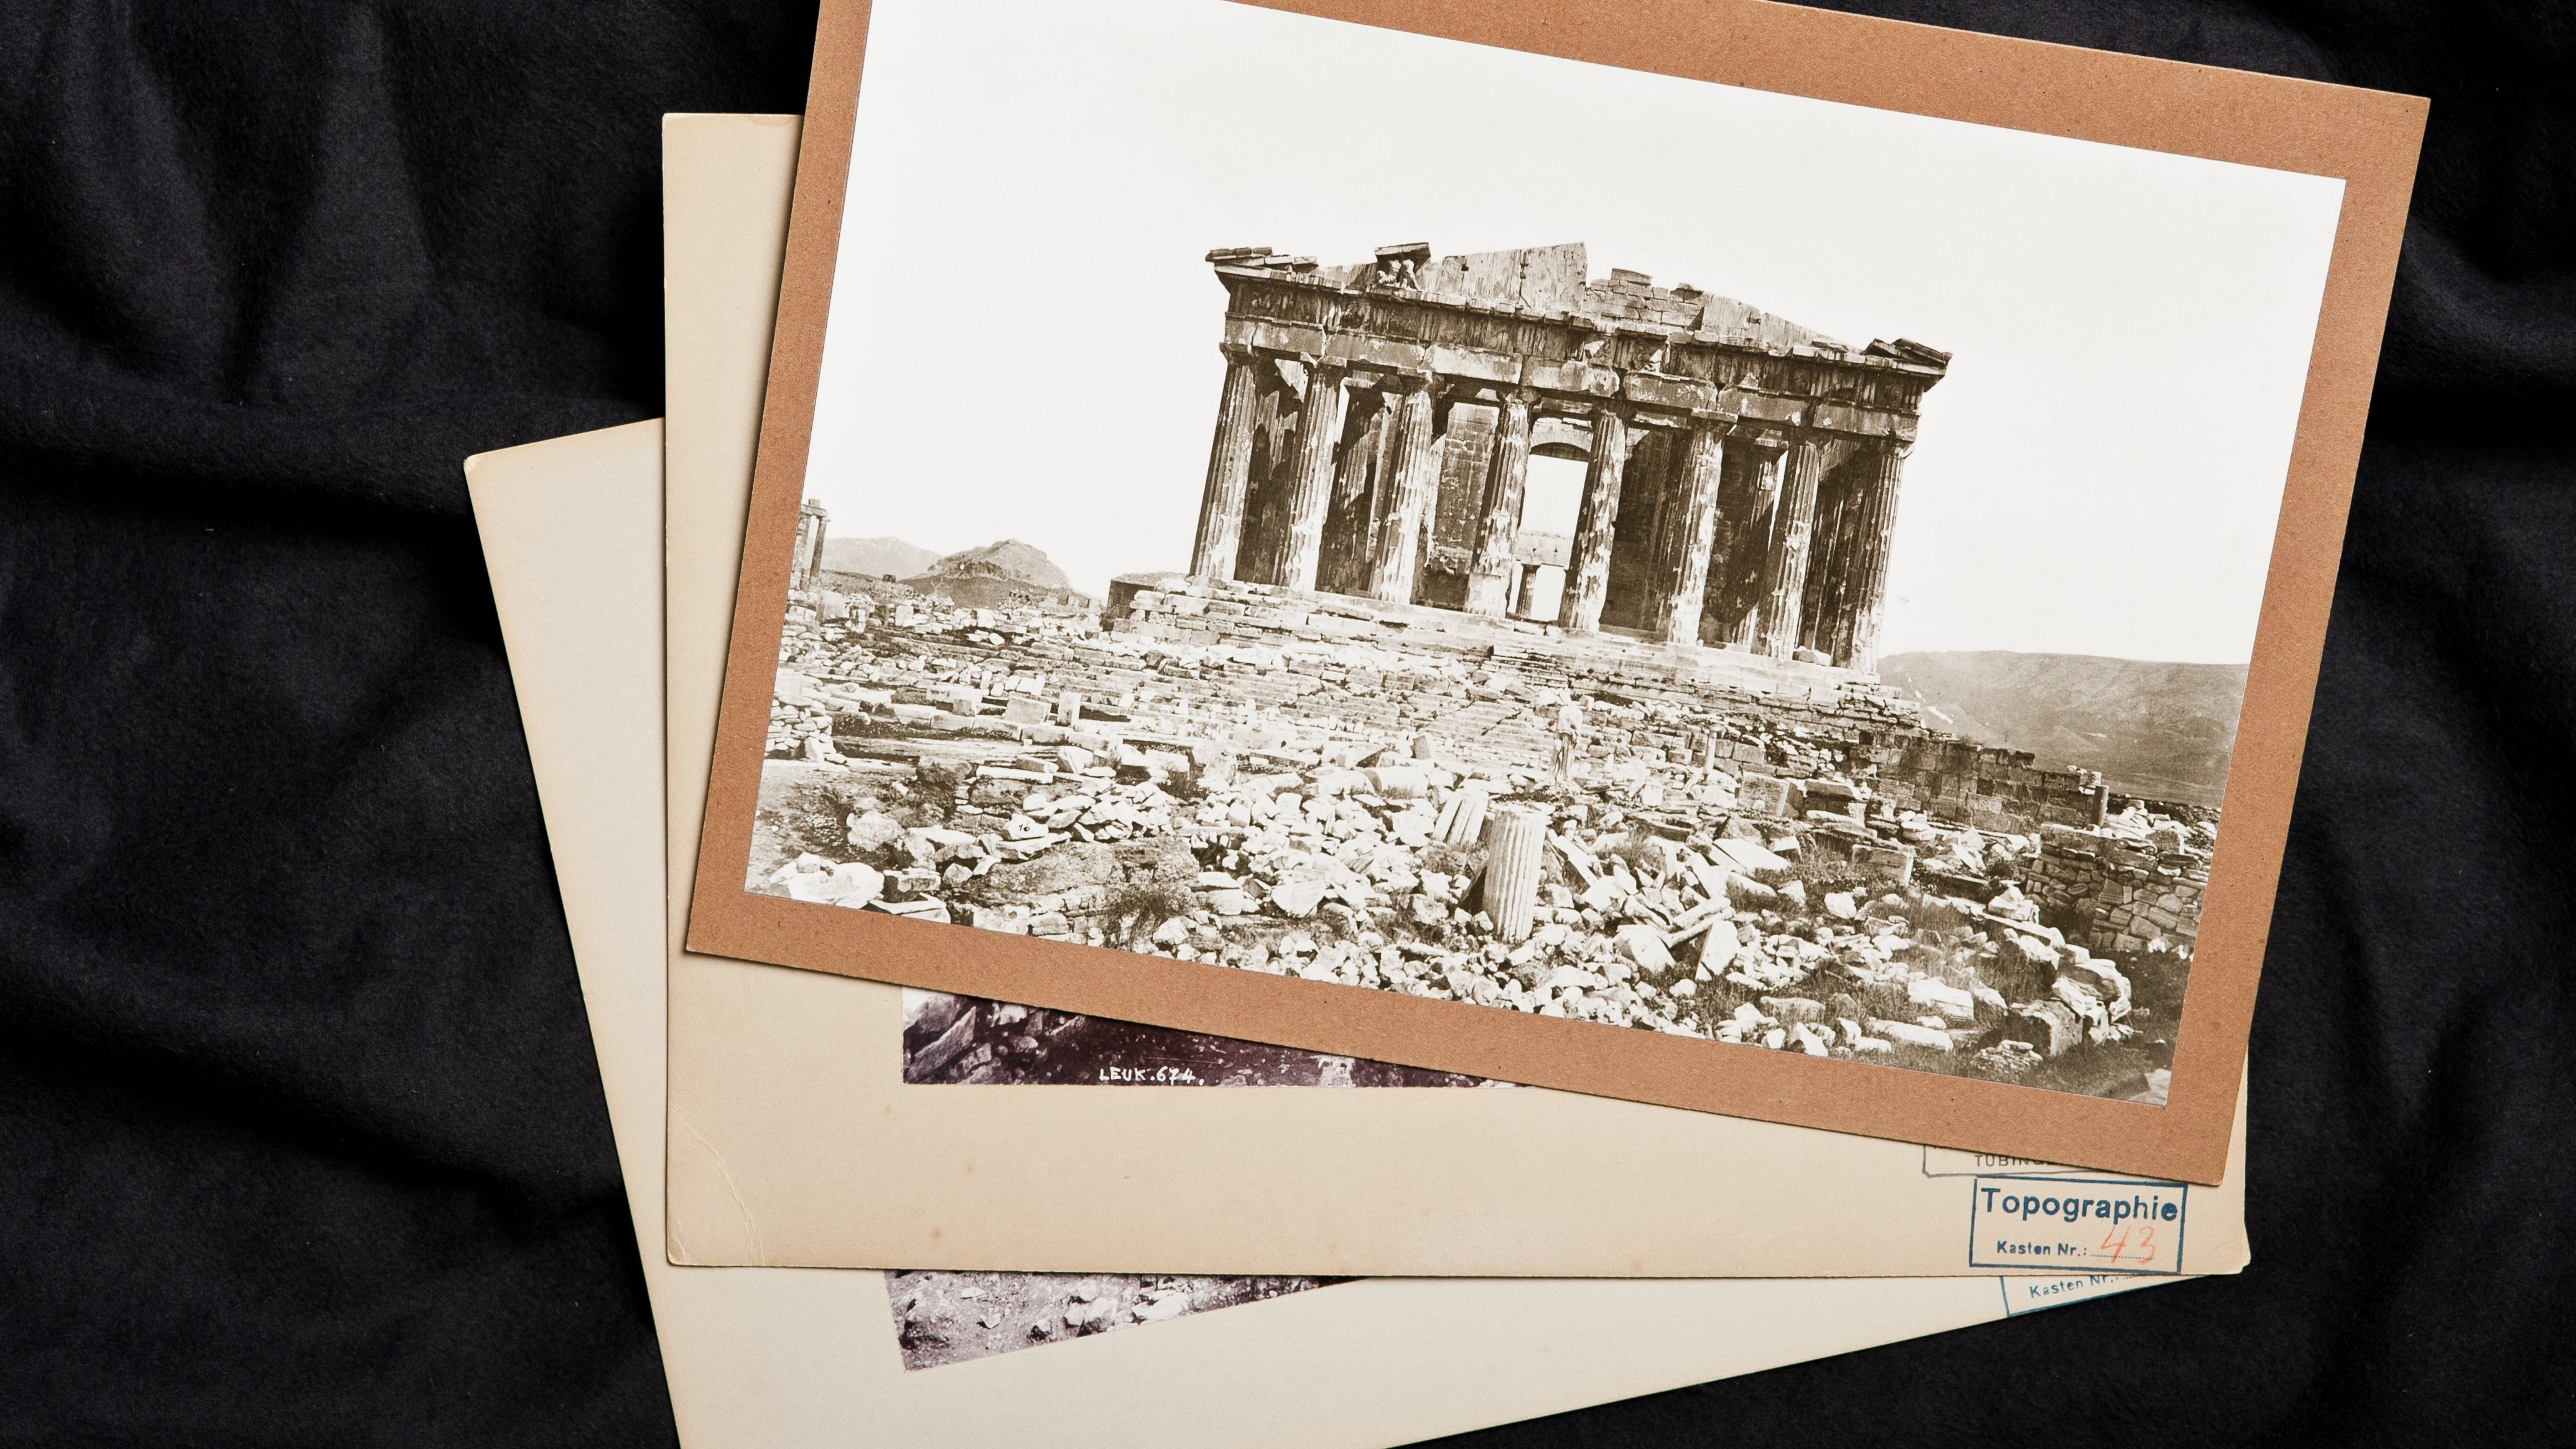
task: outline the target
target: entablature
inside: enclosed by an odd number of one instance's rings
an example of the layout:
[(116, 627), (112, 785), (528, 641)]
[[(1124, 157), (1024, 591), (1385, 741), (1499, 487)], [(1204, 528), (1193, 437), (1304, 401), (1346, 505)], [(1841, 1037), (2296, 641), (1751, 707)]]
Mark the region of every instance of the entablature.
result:
[(1910, 342), (1874, 343), (1863, 352), (1816, 345), (1752, 345), (1717, 334), (1566, 313), (1540, 315), (1488, 304), (1338, 284), (1326, 275), (1219, 263), (1216, 270), (1229, 290), (1225, 343), (1304, 361), (1397, 374), (1444, 384), (1522, 387), (1550, 400), (1615, 401), (1700, 419), (1741, 418), (1865, 437), (1913, 438), (1922, 394), (1945, 373), (1943, 354)]

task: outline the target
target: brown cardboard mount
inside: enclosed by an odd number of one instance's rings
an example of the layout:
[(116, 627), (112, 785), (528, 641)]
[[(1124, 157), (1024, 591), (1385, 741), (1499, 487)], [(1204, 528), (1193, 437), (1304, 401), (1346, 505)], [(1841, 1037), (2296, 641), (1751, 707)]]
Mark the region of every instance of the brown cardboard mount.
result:
[(805, 470), (868, 25), (867, 0), (825, 0), (821, 16), (702, 846), (687, 939), (699, 951), (1665, 1105), (2210, 1184), (2224, 1172), (2251, 1015), (2371, 383), (2427, 103), (2413, 98), (1741, 0), (1601, 0), (1576, 7), (1540, 0), (1304, 0), (1271, 8), (1606, 65), (1947, 119), (2340, 178), (2343, 198), (2224, 800), (2227, 828), (2214, 863), (2164, 1107), (1830, 1060), (1023, 938), (964, 942), (948, 927), (754, 894), (744, 888), (781, 625), (779, 617)]
[(1690, 1281), (1372, 1280), (923, 1371), (903, 1368), (886, 1279), (873, 1271), (672, 1267), (660, 1252), (666, 952), (659, 646), (662, 426), (650, 421), (470, 459), (470, 483), (626, 1184), (680, 1443), (691, 1449), (808, 1449), (881, 1442), (934, 1449), (1025, 1442), (1094, 1449), (1178, 1440), (1224, 1449), (1395, 1445), (1997, 1320), (2012, 1311), (2103, 1292), (2100, 1280), (2031, 1278), (2018, 1300), (1993, 1278)]
[[(1920, 1146), (1552, 1091), (907, 1085), (900, 1080), (901, 990), (879, 983), (675, 951), (670, 964), (667, 1252), (681, 1263), (1239, 1273), (1737, 1276), (1915, 1276), (1980, 1273), (1966, 1249), (1973, 1174), (1930, 1175)], [(795, 147), (776, 117), (674, 116), (665, 122), (667, 449), (666, 677), (672, 938), (689, 891), (745, 507)], [(2231, 1273), (2244, 1265), (2240, 1121), (2224, 1186), (2193, 1192), (2181, 1267), (2191, 1273)]]

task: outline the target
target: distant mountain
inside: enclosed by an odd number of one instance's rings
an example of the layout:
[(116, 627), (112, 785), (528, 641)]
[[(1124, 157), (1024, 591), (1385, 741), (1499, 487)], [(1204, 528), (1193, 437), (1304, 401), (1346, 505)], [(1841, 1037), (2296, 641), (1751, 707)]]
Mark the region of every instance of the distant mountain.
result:
[(1040, 549), (1016, 540), (1005, 540), (941, 557), (917, 575), (903, 581), (920, 592), (940, 595), (964, 607), (997, 607), (1017, 601), (1084, 603), (1091, 601), (1071, 588), (1068, 579)]
[(2030, 751), (2039, 764), (2098, 770), (2122, 793), (2215, 806), (2223, 791), (2247, 675), (2245, 665), (2158, 663), (2093, 656), (1986, 651), (1908, 653), (1881, 660), (1881, 679), (1907, 691), (1924, 704), (1926, 724), (1989, 744)]
[(920, 573), (937, 563), (940, 557), (936, 552), (896, 538), (833, 538), (826, 536), (821, 564), (824, 571), (867, 576), (889, 576), (899, 579)]

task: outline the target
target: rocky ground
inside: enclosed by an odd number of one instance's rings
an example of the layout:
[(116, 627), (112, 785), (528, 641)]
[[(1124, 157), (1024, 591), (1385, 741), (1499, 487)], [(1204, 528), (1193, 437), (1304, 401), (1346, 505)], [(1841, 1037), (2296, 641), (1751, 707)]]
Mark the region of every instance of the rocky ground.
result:
[(888, 1289), (905, 1368), (922, 1369), (1273, 1298), (1348, 1280), (1327, 1278), (908, 1271), (887, 1274)]
[[(1549, 753), (1469, 751), (1434, 731), (1309, 719), (1253, 703), (1212, 709), (1201, 694), (1158, 702), (1151, 687), (1085, 698), (988, 662), (1020, 639), (1097, 652), (1113, 664), (1144, 647), (1058, 613), (906, 610), (900, 619), (789, 617), (749, 879), (753, 888), (791, 897), (1279, 974), (1744, 1044), (2122, 1096), (2149, 1096), (2166, 1065), (2189, 947), (2157, 936), (2123, 964), (2065, 937), (2021, 890), (2062, 826), (2024, 834), (1954, 826), (1888, 807), (1790, 727), (1690, 760), (1603, 745), (1629, 702), (1525, 689), (1502, 667), (1422, 682), (1423, 709), (1505, 702)], [(2129, 840), (2204, 861), (2214, 827), (2130, 810), (2073, 845)], [(986, 647), (962, 657), (940, 646), (959, 637)]]
[(1376, 1087), (1507, 1086), (1481, 1078), (943, 993), (907, 992), (903, 1080), (912, 1084)]

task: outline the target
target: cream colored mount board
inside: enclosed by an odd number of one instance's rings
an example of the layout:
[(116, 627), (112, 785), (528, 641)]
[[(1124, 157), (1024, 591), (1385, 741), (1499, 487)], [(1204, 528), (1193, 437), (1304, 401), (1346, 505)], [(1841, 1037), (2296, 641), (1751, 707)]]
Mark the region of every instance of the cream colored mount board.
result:
[[(900, 1079), (902, 992), (874, 982), (699, 956), (674, 949), (670, 967), (668, 1255), (676, 1263), (1241, 1274), (1898, 1277), (2048, 1270), (2228, 1273), (2244, 1266), (2242, 1098), (2224, 1184), (2184, 1189), (2096, 1174), (2098, 1196), (2019, 1190), (2025, 1174), (2059, 1171), (1860, 1137), (1535, 1089), (907, 1085)], [(672, 940), (680, 940), (711, 755), (796, 155), (793, 118), (675, 115), (665, 124), (667, 381), (670, 415), (667, 637)], [(2150, 1217), (2144, 1243), (2094, 1219), (2095, 1210)]]
[(1031, 1441), (1072, 1449), (1177, 1442), (1214, 1446), (1366, 1446), (1402, 1443), (1986, 1322), (2015, 1311), (2174, 1278), (1938, 1278), (1903, 1280), (1379, 1280), (1358, 1282), (935, 1368), (905, 1370), (884, 1274), (830, 1269), (673, 1267), (660, 1253), (665, 1003), (659, 642), (661, 428), (648, 422), (470, 459), (469, 478), (635, 1223), (680, 1438), (691, 1449), (800, 1449), (855, 1445), (974, 1446)]

